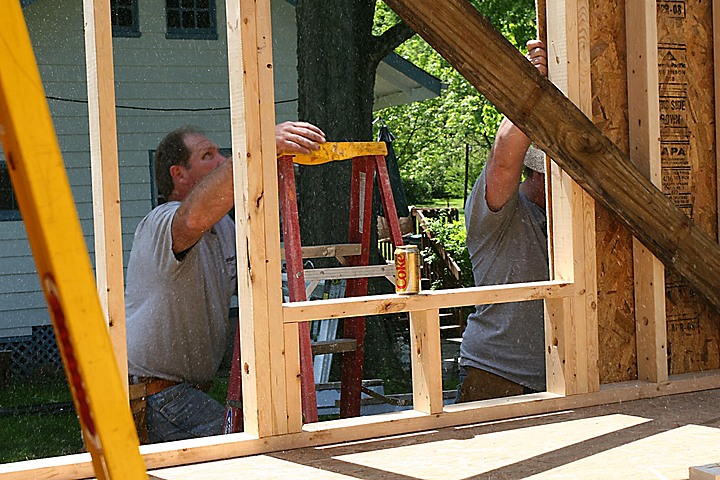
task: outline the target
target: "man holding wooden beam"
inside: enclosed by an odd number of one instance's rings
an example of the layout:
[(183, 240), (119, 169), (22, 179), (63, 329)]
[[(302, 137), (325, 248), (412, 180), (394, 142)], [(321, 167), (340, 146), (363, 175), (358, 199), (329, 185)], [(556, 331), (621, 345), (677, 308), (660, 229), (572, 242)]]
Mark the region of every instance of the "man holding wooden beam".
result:
[[(531, 146), (530, 139), (506, 117), (501, 124), (487, 162), (466, 203), (465, 212), (468, 247), (476, 285), (495, 285), (548, 280), (547, 223), (545, 208), (545, 168), (544, 153)], [(461, 383), (458, 389), (458, 403), (546, 390), (542, 300), (532, 301), (479, 305), (469, 317), (461, 345)], [(541, 41), (528, 41), (528, 58), (543, 74), (547, 74), (547, 60), (545, 48)]]
[[(148, 214), (137, 226), (128, 266), (126, 296), (128, 354), (131, 398), (141, 440), (159, 442), (222, 434), (225, 407), (207, 394), (229, 344), (231, 331), (228, 316), (231, 298), (237, 288), (235, 225), (227, 214), (234, 205), (233, 164), (220, 154), (217, 145), (195, 127), (183, 127), (167, 134), (155, 152), (155, 172), (160, 205)], [(325, 141), (325, 134), (318, 128), (305, 122), (286, 122), (276, 126), (276, 151), (309, 154)]]

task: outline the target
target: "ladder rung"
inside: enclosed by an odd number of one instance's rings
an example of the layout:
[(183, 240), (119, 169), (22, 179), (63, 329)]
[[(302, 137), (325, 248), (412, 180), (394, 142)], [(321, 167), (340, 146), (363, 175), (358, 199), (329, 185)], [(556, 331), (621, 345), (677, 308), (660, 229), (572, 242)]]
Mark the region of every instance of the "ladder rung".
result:
[[(358, 244), (345, 244), (323, 245), (301, 247), (302, 258), (328, 258), (360, 255), (362, 248), (362, 244), (356, 243)], [(281, 243), (281, 258), (285, 261), (285, 254), (284, 245)]]
[(304, 270), (305, 281), (323, 280), (330, 279), (345, 279), (371, 277), (395, 277), (395, 271), (394, 263), (389, 263), (385, 265), (355, 266), (351, 267), (339, 267), (316, 269), (308, 269)]
[(339, 339), (315, 342), (311, 346), (313, 355), (349, 352), (356, 350), (356, 340), (351, 338), (344, 339)]

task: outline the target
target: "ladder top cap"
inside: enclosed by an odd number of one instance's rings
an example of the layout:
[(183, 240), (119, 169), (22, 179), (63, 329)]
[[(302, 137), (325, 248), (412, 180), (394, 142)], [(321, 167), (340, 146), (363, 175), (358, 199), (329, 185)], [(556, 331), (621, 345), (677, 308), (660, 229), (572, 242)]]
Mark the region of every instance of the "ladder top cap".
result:
[(339, 161), (364, 156), (387, 155), (387, 148), (385, 142), (328, 142), (320, 145), (320, 149), (308, 155), (302, 154), (289, 154), (279, 153), (279, 155), (285, 155), (292, 156), (294, 163), (305, 165), (317, 165), (333, 161)]

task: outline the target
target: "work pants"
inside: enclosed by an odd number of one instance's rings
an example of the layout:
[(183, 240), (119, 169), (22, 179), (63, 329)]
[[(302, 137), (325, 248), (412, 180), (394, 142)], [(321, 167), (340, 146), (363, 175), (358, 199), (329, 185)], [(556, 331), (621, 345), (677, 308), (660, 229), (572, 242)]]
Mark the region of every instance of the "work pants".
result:
[(187, 383), (181, 383), (165, 389), (158, 393), (146, 398), (147, 405), (146, 416), (148, 438), (151, 443), (171, 441), (223, 434), (225, 407), (204, 392)]
[(536, 391), (489, 372), (472, 367), (468, 367), (460, 366), (460, 381), (456, 403), (460, 403), (490, 399), (531, 393), (535, 393)]

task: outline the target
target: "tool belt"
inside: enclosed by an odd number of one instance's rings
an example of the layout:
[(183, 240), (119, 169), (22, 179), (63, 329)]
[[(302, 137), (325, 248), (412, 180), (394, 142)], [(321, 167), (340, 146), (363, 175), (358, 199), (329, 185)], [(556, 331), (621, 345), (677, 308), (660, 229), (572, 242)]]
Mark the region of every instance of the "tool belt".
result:
[[(175, 381), (153, 377), (145, 377), (129, 376), (129, 389), (130, 405), (139, 440), (141, 444), (149, 443), (147, 428), (146, 413), (147, 406), (146, 397), (159, 393), (166, 389), (184, 382)], [(200, 384), (192, 384), (193, 387), (206, 392), (212, 387), (213, 381)]]

